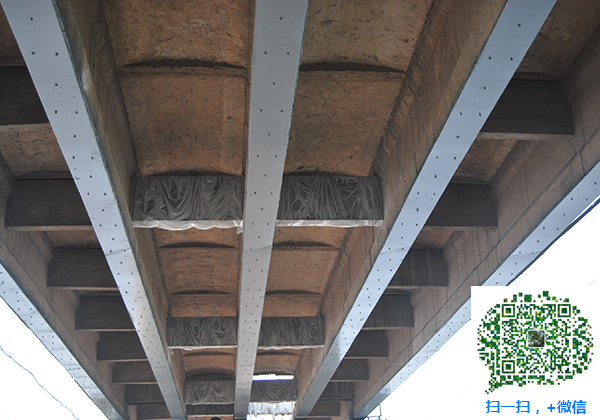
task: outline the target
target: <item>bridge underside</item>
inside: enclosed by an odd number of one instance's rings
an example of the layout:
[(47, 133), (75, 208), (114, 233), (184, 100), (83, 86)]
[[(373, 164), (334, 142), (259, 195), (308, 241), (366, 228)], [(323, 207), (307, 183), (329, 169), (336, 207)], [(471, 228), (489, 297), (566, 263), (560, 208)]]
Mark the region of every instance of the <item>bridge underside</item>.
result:
[[(600, 3), (592, 0), (378, 0), (348, 3), (330, 0), (218, 0), (199, 2), (84, 0), (0, 0), (0, 295), (45, 343), (110, 419), (235, 419), (255, 411), (283, 410), (299, 418), (346, 420), (364, 418), (467, 320), (471, 285), (507, 285), (571, 225), (572, 220), (600, 194)], [(287, 376), (266, 381), (265, 373)]]

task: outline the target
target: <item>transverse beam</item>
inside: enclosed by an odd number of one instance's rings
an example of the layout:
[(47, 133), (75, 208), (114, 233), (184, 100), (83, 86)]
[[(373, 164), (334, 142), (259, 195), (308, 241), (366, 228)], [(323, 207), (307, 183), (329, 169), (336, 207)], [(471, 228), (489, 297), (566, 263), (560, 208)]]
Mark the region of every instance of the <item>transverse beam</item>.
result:
[(410, 294), (402, 293), (404, 294), (386, 294), (381, 297), (363, 326), (363, 330), (382, 330), (394, 328), (413, 327), (413, 308), (410, 303)]
[(6, 217), (6, 225), (8, 229), (35, 231), (71, 230), (92, 230), (92, 225), (75, 183), (71, 180), (16, 180), (13, 191), (9, 198)]
[(332, 382), (327, 385), (320, 398), (320, 401), (351, 401), (354, 397), (354, 383), (350, 382)]
[(339, 417), (341, 412), (340, 406), (340, 402), (330, 401), (320, 401), (316, 403), (310, 414), (307, 416), (308, 418), (317, 417)]
[[(46, 287), (47, 269), (52, 250), (48, 242), (41, 241), (39, 235), (33, 235), (23, 232), (10, 232), (1, 226), (0, 231), (0, 296), (39, 340), (67, 370), (81, 388), (110, 420), (121, 420), (127, 418), (127, 408), (119, 394), (112, 386), (110, 379), (111, 374), (110, 367), (97, 362), (92, 355), (96, 333), (92, 332), (75, 331), (73, 323), (73, 315), (78, 303), (71, 292), (52, 290)], [(0, 155), (0, 220), (4, 220), (7, 199), (15, 180), (8, 166)]]
[(102, 361), (122, 362), (125, 361), (147, 361), (147, 357), (141, 344), (137, 333), (133, 332), (101, 332), (97, 345), (97, 360)]
[(424, 226), (425, 229), (441, 229), (445, 228), (454, 229), (463, 229), (480, 228), (493, 229), (497, 227), (497, 217), (495, 204), (491, 196), (489, 186), (484, 184), (472, 184), (450, 183), (444, 191)]
[(0, 71), (0, 126), (30, 124), (47, 124), (48, 120), (30, 75), (26, 67), (2, 67)]
[(84, 291), (118, 291), (118, 289), (104, 255), (101, 249), (83, 249), (59, 248), (54, 250), (53, 257), (48, 266), (48, 273), (47, 286), (53, 288), (63, 288)]
[[(193, 349), (209, 347), (233, 347), (237, 345), (239, 338), (237, 333), (238, 319), (233, 317), (181, 318), (169, 317), (167, 328), (167, 342), (170, 348)], [(266, 349), (297, 349), (323, 346), (324, 341), (324, 329), (322, 317), (282, 317), (280, 318), (263, 318), (259, 333), (257, 348)]]
[(80, 304), (77, 310), (75, 319), (76, 329), (102, 331), (135, 331), (127, 310), (120, 296), (83, 296), (80, 300)]
[(520, 140), (531, 141), (568, 140), (574, 138), (574, 131), (571, 114), (566, 98), (562, 94), (558, 83), (535, 81), (525, 81), (513, 80), (509, 84), (483, 126), (476, 139), (483, 140)]
[(157, 382), (150, 365), (147, 361), (145, 362), (123, 362), (115, 363), (113, 367), (113, 382), (120, 384), (156, 384)]
[(387, 287), (388, 290), (410, 290), (414, 288), (429, 287), (435, 286), (442, 287), (448, 285), (448, 269), (443, 254), (443, 250), (411, 249), (406, 256)]
[(155, 403), (153, 404), (142, 404), (137, 406), (136, 412), (136, 416), (137, 420), (171, 420), (171, 416), (169, 411), (167, 405), (159, 403)]
[(234, 404), (210, 404), (208, 405), (192, 405), (188, 406), (188, 416), (212, 416), (233, 415), (234, 411)]
[[(156, 227), (169, 229), (202, 228), (240, 226), (242, 217), (242, 208), (244, 203), (243, 186), (243, 176), (158, 176), (138, 178), (135, 183), (132, 202), (132, 216), (135, 227), (146, 228)], [(277, 226), (354, 226), (379, 225), (383, 217), (383, 207), (381, 187), (379, 177), (320, 176), (306, 176), (288, 175), (283, 177), (277, 214)]]
[[(374, 178), (356, 178), (347, 189), (340, 188), (338, 196), (342, 204), (327, 201), (326, 186), (316, 191), (302, 188), (298, 179), (307, 177), (293, 177), (286, 181), (291, 192), (283, 190), (276, 226), (298, 225), (305, 226), (331, 225), (350, 226), (378, 225), (381, 221), (382, 202), (379, 181)], [(7, 227), (19, 230), (91, 230), (91, 223), (73, 180), (17, 180), (7, 208)], [(145, 206), (153, 211), (138, 210), (134, 215), (138, 220), (133, 224), (137, 227), (151, 227), (180, 228), (218, 226), (231, 221), (232, 227), (240, 224), (240, 220), (236, 218), (237, 206), (241, 206), (241, 198), (229, 200), (230, 210), (218, 193), (202, 192), (200, 188), (189, 187), (182, 192), (183, 197), (173, 194), (165, 185), (163, 198), (190, 205), (198, 201), (196, 194), (209, 196), (205, 201), (208, 208), (202, 216), (191, 216), (179, 211), (170, 215), (154, 214), (161, 209), (173, 208), (173, 204), (167, 205), (156, 201), (161, 195), (152, 190), (146, 190), (144, 194), (154, 199), (135, 201), (136, 209)], [(458, 229), (479, 228), (495, 228), (497, 224), (495, 206), (487, 185), (450, 183), (424, 226), (431, 229), (444, 228)], [(333, 181), (328, 177), (316, 177), (320, 182), (312, 181), (309, 186)], [(229, 197), (229, 188), (224, 188), (223, 197)], [(358, 206), (354, 204), (368, 202), (368, 206)], [(297, 191), (304, 191), (301, 200)], [(344, 211), (344, 206), (355, 211)]]
[[(234, 404), (235, 379), (211, 379), (209, 380), (186, 380), (184, 387), (184, 399), (186, 404), (194, 405), (213, 404)], [(253, 380), (250, 402), (275, 403), (286, 401), (295, 401), (297, 397), (297, 385), (295, 380)]]
[(389, 344), (384, 330), (362, 330), (357, 336), (345, 356), (346, 359), (359, 359), (382, 358), (387, 358), (389, 354)]
[(331, 379), (331, 383), (340, 382), (348, 382), (369, 381), (369, 366), (367, 360), (354, 360), (344, 359), (339, 365), (335, 373)]
[[(190, 228), (233, 227), (241, 225), (244, 199), (243, 192), (243, 177), (223, 176), (167, 177), (158, 176), (138, 178), (135, 183), (131, 208), (134, 228), (144, 228), (185, 229)], [(276, 226), (331, 226), (348, 227), (380, 225), (383, 218), (383, 206), (380, 179), (375, 177), (303, 176), (284, 176), (276, 222)], [(72, 179), (58, 180), (17, 180), (11, 197), (7, 215), (7, 226), (16, 230), (42, 231), (61, 230), (92, 230), (92, 225), (76, 186)]]
[(127, 404), (132, 405), (145, 404), (160, 403), (164, 404), (164, 400), (160, 391), (160, 388), (155, 384), (135, 384), (133, 385), (128, 385), (126, 388), (125, 397)]

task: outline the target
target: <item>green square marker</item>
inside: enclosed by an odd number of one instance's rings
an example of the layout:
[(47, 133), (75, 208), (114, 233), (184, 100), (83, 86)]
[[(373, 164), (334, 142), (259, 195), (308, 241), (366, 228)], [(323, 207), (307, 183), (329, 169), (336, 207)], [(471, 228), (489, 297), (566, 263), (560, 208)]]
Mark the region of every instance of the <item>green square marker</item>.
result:
[(510, 374), (515, 373), (515, 362), (512, 360), (503, 360), (502, 363), (502, 373), (506, 374)]
[(569, 304), (558, 304), (558, 316), (561, 317), (570, 317), (571, 315), (571, 305)]
[(502, 307), (502, 316), (508, 318), (514, 318), (515, 316), (515, 305), (513, 304), (503, 304)]
[(545, 335), (544, 331), (538, 330), (529, 330), (527, 336), (527, 343), (528, 347), (544, 347), (545, 343)]

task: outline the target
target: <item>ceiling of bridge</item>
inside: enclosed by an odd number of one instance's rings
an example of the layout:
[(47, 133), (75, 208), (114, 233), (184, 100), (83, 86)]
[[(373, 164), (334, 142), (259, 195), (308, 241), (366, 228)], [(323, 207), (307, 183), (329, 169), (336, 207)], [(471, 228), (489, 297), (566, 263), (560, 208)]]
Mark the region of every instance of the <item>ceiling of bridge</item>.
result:
[[(254, 2), (242, 0), (185, 1), (102, 0), (135, 155), (135, 176), (164, 175), (244, 175), (246, 171)], [(413, 66), (422, 30), (427, 24), (433, 0), (371, 0), (360, 1), (310, 0), (285, 167), (285, 174), (384, 176), (375, 170), (391, 115), (406, 87), (402, 86)], [(173, 231), (156, 228), (151, 230), (172, 317), (229, 317), (238, 315), (242, 233), (235, 228)], [(371, 247), (355, 240), (357, 230), (375, 238), (377, 227), (316, 227), (278, 227), (275, 233), (264, 314), (271, 317), (305, 317), (323, 314), (323, 299), (328, 293), (335, 270), (346, 270), (344, 257), (353, 246)], [(600, 19), (600, 2), (559, 0), (518, 70), (515, 79), (557, 82), (561, 81), (598, 26)], [(15, 179), (70, 179), (69, 170), (49, 123), (1, 126), (0, 130), (0, 152)], [(532, 142), (505, 138), (476, 140), (451, 181), (455, 183), (488, 185), (492, 188), (509, 176), (509, 167), (519, 161), (517, 153), (526, 153)], [(233, 378), (235, 374), (235, 348), (201, 349), (170, 349), (174, 362), (187, 378)], [(258, 352), (255, 373), (297, 374), (300, 359), (314, 357), (314, 348), (277, 350), (262, 348)], [(50, 249), (71, 248), (101, 248), (92, 229), (67, 230), (56, 227), (40, 234)], [(424, 228), (414, 244), (413, 249), (442, 250), (462, 233), (459, 228)], [(4, 14), (0, 8), (0, 67), (25, 66)], [(76, 302), (86, 292), (75, 289), (62, 291)], [(144, 360), (125, 360), (101, 362), (124, 367)], [(92, 332), (98, 341), (104, 332)], [(96, 296), (112, 292), (94, 292)]]

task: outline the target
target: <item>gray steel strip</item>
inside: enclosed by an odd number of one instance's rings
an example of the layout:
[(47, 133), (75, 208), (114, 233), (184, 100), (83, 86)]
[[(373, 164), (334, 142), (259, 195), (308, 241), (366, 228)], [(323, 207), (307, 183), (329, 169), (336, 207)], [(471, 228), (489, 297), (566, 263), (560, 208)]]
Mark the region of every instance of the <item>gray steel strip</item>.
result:
[(314, 378), (296, 411), (295, 418), (304, 418), (308, 416), (363, 325), (367, 317), (371, 312), (402, 262), (445, 188), (469, 149), (553, 7), (555, 0), (509, 0), (499, 18), (478, 60), (451, 112), (439, 136), (415, 182), (399, 214), (390, 231), (389, 235), (364, 284)]
[(167, 351), (156, 322), (153, 308), (144, 287), (135, 253), (135, 242), (130, 220), (127, 215), (127, 203), (120, 203), (116, 195), (112, 178), (100, 142), (101, 135), (96, 121), (89, 109), (81, 73), (75, 65), (70, 45), (62, 29), (64, 23), (53, 0), (2, 0), (2, 5), (12, 28), (56, 137), (78, 188), (125, 304), (137, 331), (171, 415), (176, 420), (184, 420), (184, 410), (170, 366)]
[[(506, 286), (514, 280), (569, 228), (574, 220), (593, 203), (600, 194), (600, 162), (594, 167), (578, 184), (540, 223), (530, 234), (481, 286)], [(469, 298), (450, 318), (446, 323), (411, 359), (359, 412), (355, 417), (362, 418), (367, 416), (392, 393), (414, 372), (424, 363), (460, 329), (471, 317), (471, 299)]]
[(308, 4), (308, 0), (258, 0), (256, 6), (249, 119), (249, 130), (245, 201), (244, 206), (244, 228), (238, 332), (238, 345), (236, 363), (235, 417), (245, 419), (248, 413), (251, 390), (274, 233), (277, 220), (277, 215), (298, 73)]
[(111, 420), (125, 420), (128, 414), (119, 412), (89, 375), (73, 354), (35, 306), (29, 299), (12, 276), (6, 269), (3, 264), (0, 264), (0, 294), (3, 299), (19, 317), (69, 373), (83, 390), (105, 415)]

